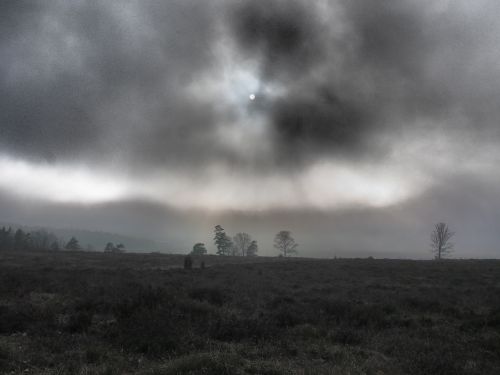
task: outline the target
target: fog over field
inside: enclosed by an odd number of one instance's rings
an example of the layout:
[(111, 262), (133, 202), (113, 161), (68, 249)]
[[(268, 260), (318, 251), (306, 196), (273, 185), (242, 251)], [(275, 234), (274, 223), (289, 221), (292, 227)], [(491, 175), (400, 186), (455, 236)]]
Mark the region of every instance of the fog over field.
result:
[(500, 3), (492, 0), (435, 0), (378, 2), (321, 0), (211, 1), (179, 0), (161, 1), (6, 1), (0, 2), (0, 222), (100, 230), (147, 238), (170, 244), (168, 251), (188, 252), (195, 242), (204, 242), (213, 253), (213, 227), (220, 223), (229, 234), (246, 231), (259, 242), (259, 255), (276, 255), (271, 243), (276, 232), (285, 229), (293, 232), (302, 256), (369, 256), (429, 258), (429, 234), (435, 222), (444, 221), (456, 232), (454, 257), (499, 257), (500, 189), (500, 105), (500, 47)]

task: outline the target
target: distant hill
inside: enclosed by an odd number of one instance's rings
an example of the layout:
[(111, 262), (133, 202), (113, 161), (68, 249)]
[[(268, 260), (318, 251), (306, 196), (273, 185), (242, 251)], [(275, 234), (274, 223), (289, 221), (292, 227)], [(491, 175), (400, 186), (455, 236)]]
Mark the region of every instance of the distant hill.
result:
[(4, 226), (16, 229), (20, 228), (27, 232), (37, 230), (44, 229), (55, 234), (63, 243), (67, 242), (73, 236), (77, 238), (83, 249), (98, 251), (102, 251), (108, 242), (112, 242), (116, 244), (123, 243), (126, 251), (141, 252), (156, 252), (171, 253), (173, 249), (167, 244), (152, 240), (113, 233), (106, 232), (67, 228), (55, 228), (43, 226), (27, 226), (14, 223), (6, 223), (0, 222), (0, 227)]

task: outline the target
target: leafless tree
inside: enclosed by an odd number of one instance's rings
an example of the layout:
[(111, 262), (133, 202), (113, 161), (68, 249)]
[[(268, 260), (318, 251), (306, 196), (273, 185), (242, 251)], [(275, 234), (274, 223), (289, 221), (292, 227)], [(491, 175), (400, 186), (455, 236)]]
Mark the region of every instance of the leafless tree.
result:
[(252, 241), (250, 235), (246, 233), (238, 233), (233, 237), (233, 241), (236, 252), (236, 255), (246, 256), (247, 254), (248, 249)]
[(434, 229), (431, 234), (431, 251), (436, 255), (436, 259), (440, 260), (451, 252), (452, 252), (454, 245), (450, 240), (454, 235), (455, 233), (449, 230), (448, 225), (442, 222), (435, 224)]
[(287, 257), (297, 253), (297, 249), (298, 245), (295, 241), (291, 235), (290, 231), (281, 230), (275, 237), (274, 242), (274, 247), (280, 251), (283, 256)]

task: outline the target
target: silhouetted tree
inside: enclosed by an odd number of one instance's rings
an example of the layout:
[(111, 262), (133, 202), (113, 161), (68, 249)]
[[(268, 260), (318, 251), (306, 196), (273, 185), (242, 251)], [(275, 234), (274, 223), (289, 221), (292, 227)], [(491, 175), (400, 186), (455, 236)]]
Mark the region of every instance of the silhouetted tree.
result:
[(104, 250), (104, 252), (114, 252), (115, 247), (113, 243), (112, 242), (108, 242), (105, 247)]
[(14, 235), (13, 242), (13, 249), (16, 251), (28, 250), (29, 246), (29, 236), (21, 229), (17, 229)]
[(121, 253), (125, 252), (125, 245), (121, 243), (115, 246), (112, 242), (108, 242), (105, 247), (104, 250), (104, 252), (115, 253)]
[(65, 246), (65, 249), (68, 250), (72, 250), (74, 251), (81, 250), (81, 247), (78, 241), (75, 237), (71, 237), (71, 238)]
[(43, 229), (29, 233), (31, 240), (30, 246), (34, 250), (50, 250), (51, 246), (53, 242), (57, 241), (57, 237), (52, 233), (50, 233)]
[(217, 225), (214, 230), (215, 235), (214, 238), (214, 242), (217, 248), (217, 250), (216, 254), (219, 255), (230, 255), (232, 251), (233, 244), (231, 240), (227, 235), (224, 230), (220, 225)]
[(258, 248), (257, 241), (253, 240), (250, 244), (247, 250), (247, 256), (257, 256)]
[(449, 230), (448, 225), (442, 222), (435, 224), (434, 229), (431, 234), (431, 250), (435, 255), (436, 259), (440, 260), (447, 255), (453, 251), (454, 244), (449, 241), (454, 235), (455, 233)]
[(11, 228), (2, 227), (0, 230), (0, 251), (8, 251), (12, 250), (13, 246), (13, 241), (14, 241)]
[(237, 256), (241, 255), (238, 249), (232, 240), (230, 238), (231, 244), (231, 245), (229, 249), (229, 255), (233, 256)]
[(240, 255), (245, 256), (247, 255), (248, 247), (250, 246), (251, 242), (251, 238), (249, 234), (247, 233), (237, 233), (233, 238), (234, 246), (236, 255)]
[(31, 233), (27, 232), (26, 231), (25, 238), (25, 249), (28, 250), (32, 249), (32, 240)]
[(274, 242), (274, 247), (279, 250), (281, 254), (285, 257), (290, 256), (297, 253), (297, 249), (298, 245), (295, 241), (291, 235), (290, 231), (281, 230), (275, 237)]
[(192, 251), (191, 252), (192, 255), (202, 255), (207, 254), (207, 250), (205, 247), (204, 243), (196, 243), (193, 247)]
[(237, 254), (237, 249), (234, 244), (231, 238), (231, 237), (228, 236), (227, 239), (228, 243), (227, 247), (228, 249), (226, 253), (227, 253), (227, 255), (235, 256), (239, 254)]
[(37, 230), (31, 232), (26, 232), (22, 229), (17, 229), (13, 235), (11, 228), (2, 227), (0, 230), (0, 250), (13, 250), (18, 251), (29, 250), (46, 251), (52, 249), (52, 244), (58, 241), (56, 235), (43, 229)]

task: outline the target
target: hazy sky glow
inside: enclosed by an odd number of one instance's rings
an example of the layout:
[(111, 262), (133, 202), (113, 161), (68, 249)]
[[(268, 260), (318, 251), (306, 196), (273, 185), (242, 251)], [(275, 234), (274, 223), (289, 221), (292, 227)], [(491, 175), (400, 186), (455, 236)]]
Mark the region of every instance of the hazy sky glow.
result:
[[(68, 212), (50, 216), (51, 225), (68, 225), (145, 235), (187, 246), (197, 237), (210, 243), (209, 227), (219, 223), (233, 231), (250, 231), (265, 247), (270, 233), (286, 227), (302, 235), (305, 255), (329, 255), (329, 249), (369, 252), (370, 247), (412, 255), (426, 247), (426, 238), (415, 240), (436, 221), (445, 220), (459, 233), (472, 233), (462, 242), (463, 256), (469, 254), (465, 248), (478, 246), (478, 254), (496, 256), (497, 229), (490, 225), (500, 214), (492, 200), (499, 194), (500, 119), (500, 47), (500, 5), (495, 1), (409, 1), (386, 2), (317, 0), (209, 1), (179, 0), (165, 1), (116, 0), (96, 3), (83, 1), (7, 1), (0, 6), (0, 221), (37, 220), (26, 208), (26, 200), (47, 207), (45, 212)], [(136, 204), (166, 227), (153, 233), (141, 224), (120, 223), (124, 216), (137, 214)], [(96, 217), (91, 226), (71, 209), (84, 206), (87, 214)], [(168, 233), (176, 215), (182, 216), (183, 229)], [(116, 217), (102, 214), (108, 205), (121, 208)], [(343, 229), (334, 240), (331, 236), (330, 226)], [(247, 218), (256, 214), (267, 229)], [(400, 248), (407, 235), (408, 250)], [(366, 217), (352, 219), (366, 210)]]

